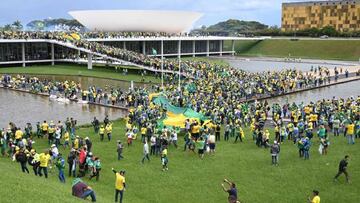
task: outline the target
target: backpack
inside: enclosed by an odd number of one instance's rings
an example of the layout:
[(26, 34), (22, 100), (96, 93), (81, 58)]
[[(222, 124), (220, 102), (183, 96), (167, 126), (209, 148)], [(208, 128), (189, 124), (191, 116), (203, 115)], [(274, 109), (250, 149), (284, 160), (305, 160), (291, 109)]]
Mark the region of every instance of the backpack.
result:
[(16, 157), (16, 160), (19, 162), (26, 162), (27, 160), (26, 154), (23, 152), (19, 152)]

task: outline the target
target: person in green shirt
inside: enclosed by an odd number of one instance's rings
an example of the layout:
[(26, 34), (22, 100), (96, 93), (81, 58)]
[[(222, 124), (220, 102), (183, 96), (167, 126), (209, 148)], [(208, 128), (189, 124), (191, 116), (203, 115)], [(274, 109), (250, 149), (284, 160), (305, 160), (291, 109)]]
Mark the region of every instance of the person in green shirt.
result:
[(100, 176), (101, 166), (101, 162), (99, 158), (97, 157), (94, 158), (93, 167), (93, 172), (91, 176), (90, 175), (90, 180), (94, 177), (96, 177), (96, 181), (98, 181)]
[(320, 139), (325, 139), (326, 137), (326, 130), (324, 126), (325, 125), (321, 125), (319, 128), (318, 132), (317, 132)]
[(205, 142), (203, 138), (204, 137), (200, 137), (200, 138), (196, 143), (198, 151), (199, 157), (202, 159), (204, 156), (204, 152)]
[(64, 168), (65, 170), (65, 161), (62, 157), (61, 153), (59, 153), (58, 156), (57, 160), (55, 164), (59, 171), (59, 175), (58, 175), (60, 182), (65, 183)]

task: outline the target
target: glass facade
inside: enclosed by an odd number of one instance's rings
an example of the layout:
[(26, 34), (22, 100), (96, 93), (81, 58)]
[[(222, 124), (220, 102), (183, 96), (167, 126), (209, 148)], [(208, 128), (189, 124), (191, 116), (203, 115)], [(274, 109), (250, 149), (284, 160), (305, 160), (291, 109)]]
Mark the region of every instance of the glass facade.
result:
[(196, 41), (196, 53), (206, 52), (207, 46), (207, 41)]
[[(50, 60), (52, 59), (52, 52), (50, 43), (42, 42), (24, 42), (25, 56), (25, 61)], [(0, 43), (0, 62), (13, 62), (18, 61), (20, 64), (22, 61), (22, 42), (15, 43)], [(68, 48), (60, 45), (54, 44), (54, 59), (76, 59), (78, 58), (87, 59), (87, 54), (74, 49)], [(164, 41), (164, 55), (170, 54), (174, 56), (178, 55), (178, 48), (179, 48), (177, 40), (173, 40), (169, 41)], [(146, 41), (145, 50), (146, 55), (154, 55), (153, 50), (156, 50), (157, 55), (161, 55), (161, 41)], [(140, 53), (143, 53), (143, 41), (125, 41), (126, 49), (129, 50)], [(193, 54), (193, 40), (182, 40), (181, 43), (181, 54)], [(195, 53), (200, 53), (204, 54), (207, 50), (207, 40), (195, 40)], [(209, 52), (219, 52), (221, 43), (219, 40), (210, 40), (209, 43)], [(106, 45), (120, 48), (124, 48), (124, 41), (118, 41), (114, 42), (99, 42)]]
[(193, 41), (181, 41), (181, 53), (192, 53), (193, 51)]
[(12, 61), (22, 61), (22, 44), (20, 43), (0, 43), (0, 60), (1, 62)]
[(42, 60), (51, 59), (51, 44), (47, 43), (25, 43), (25, 58), (27, 61), (32, 60)]
[(83, 53), (80, 53), (80, 57), (79, 55), (79, 51), (74, 49), (72, 49), (65, 47), (57, 45), (54, 45), (55, 60), (56, 59), (75, 59), (79, 57), (81, 58), (87, 58), (87, 54)]

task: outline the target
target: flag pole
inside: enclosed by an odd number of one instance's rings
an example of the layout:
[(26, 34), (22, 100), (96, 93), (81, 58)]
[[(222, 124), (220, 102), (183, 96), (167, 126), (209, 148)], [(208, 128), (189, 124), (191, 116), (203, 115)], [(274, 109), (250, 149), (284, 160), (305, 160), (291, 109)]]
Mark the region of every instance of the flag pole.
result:
[(163, 84), (164, 86), (163, 81), (164, 83), (163, 78), (164, 80), (163, 75), (163, 68), (164, 64), (163, 59), (163, 40), (161, 40), (161, 81), (162, 91), (163, 89)]
[(181, 95), (181, 42), (179, 39), (178, 50), (178, 57), (179, 67), (179, 71), (178, 75), (179, 73), (178, 89)]

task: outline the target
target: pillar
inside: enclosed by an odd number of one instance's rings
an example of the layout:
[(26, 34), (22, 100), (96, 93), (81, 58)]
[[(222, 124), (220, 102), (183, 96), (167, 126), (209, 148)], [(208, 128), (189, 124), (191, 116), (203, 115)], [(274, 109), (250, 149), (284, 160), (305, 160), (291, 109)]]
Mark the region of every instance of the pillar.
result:
[(54, 66), (55, 64), (54, 48), (54, 45), (55, 44), (51, 43), (51, 65)]
[(235, 54), (235, 41), (233, 40), (231, 41), (232, 45), (231, 44), (232, 48), (232, 56), (236, 55)]
[(142, 49), (143, 55), (146, 55), (146, 41), (143, 41), (142, 45)]
[(195, 40), (191, 41), (193, 42), (192, 47), (192, 49), (193, 57), (197, 56), (196, 55), (196, 45)]
[(219, 55), (222, 56), (223, 54), (223, 40), (220, 40), (219, 43), (219, 53), (220, 51)]
[(126, 41), (123, 41), (123, 49), (126, 50)]
[(92, 68), (92, 56), (94, 56), (90, 53), (87, 54), (88, 60), (88, 69), (91, 70)]
[(22, 46), (22, 67), (26, 67), (26, 65), (25, 60), (26, 62), (25, 53), (25, 44), (23, 41)]
[(209, 47), (210, 49), (209, 43), (210, 43), (208, 39), (206, 42), (206, 56), (209, 56)]
[(179, 40), (178, 43), (178, 58), (182, 57), (181, 56), (181, 40)]

